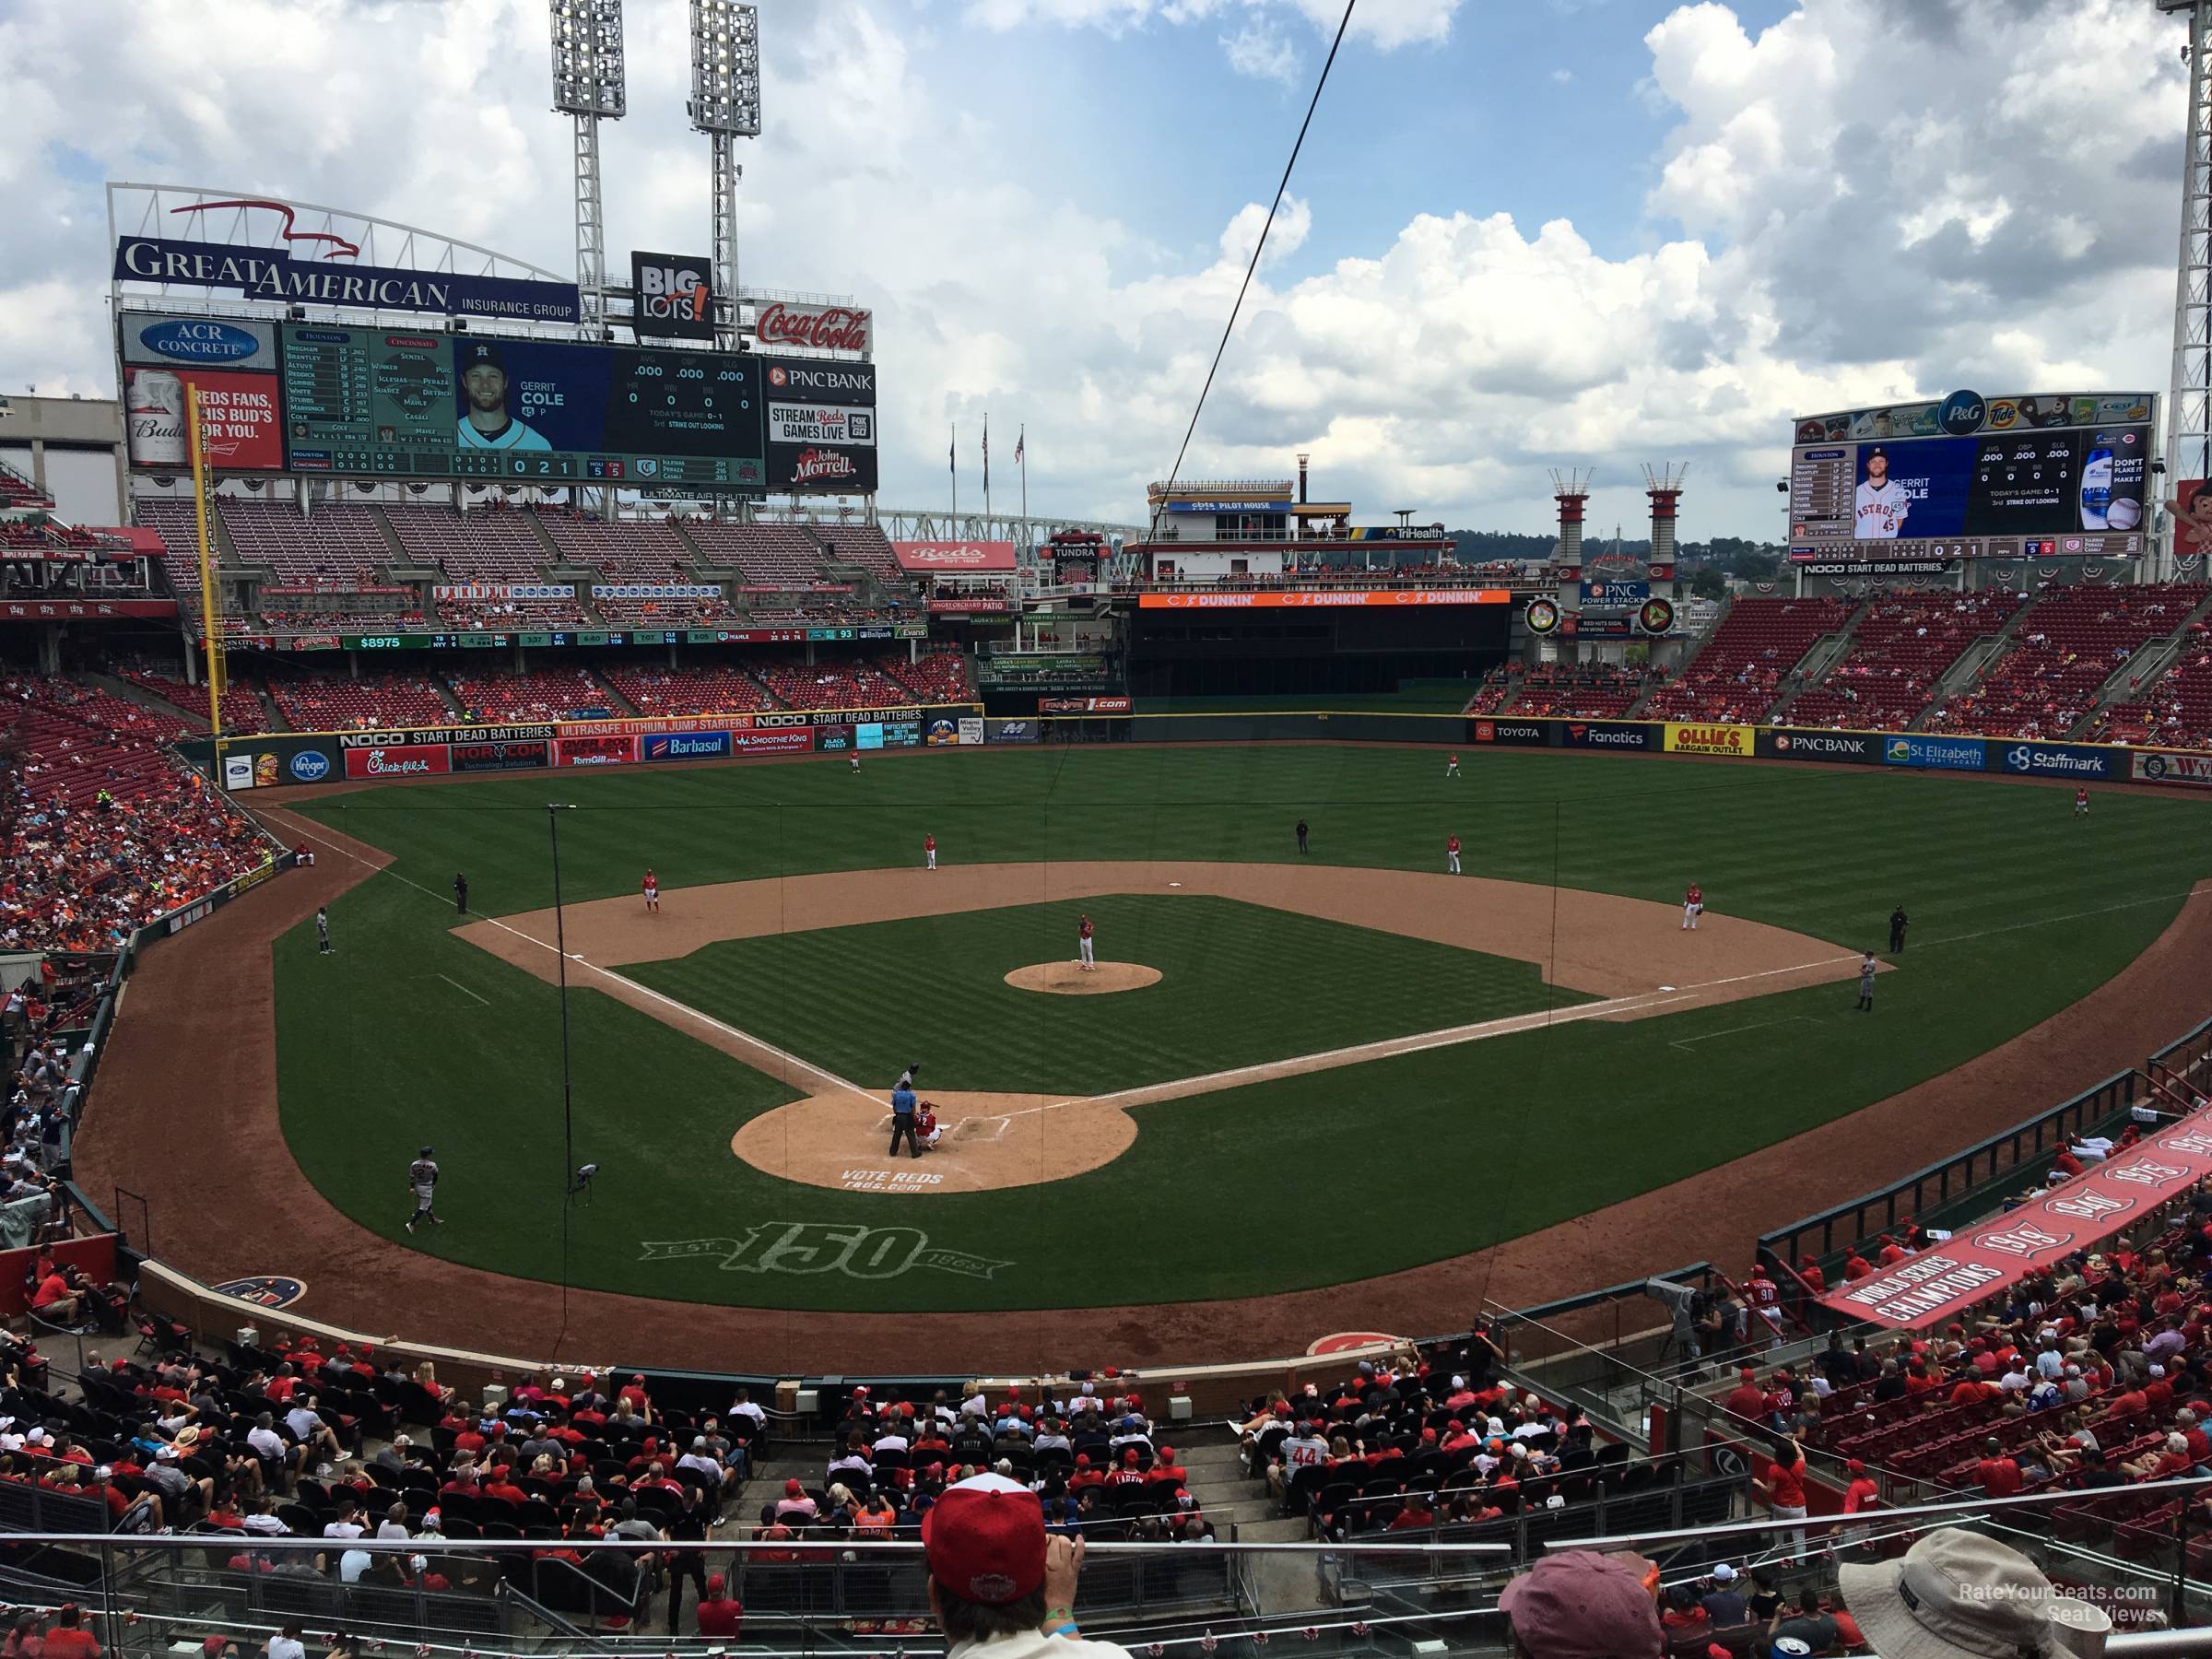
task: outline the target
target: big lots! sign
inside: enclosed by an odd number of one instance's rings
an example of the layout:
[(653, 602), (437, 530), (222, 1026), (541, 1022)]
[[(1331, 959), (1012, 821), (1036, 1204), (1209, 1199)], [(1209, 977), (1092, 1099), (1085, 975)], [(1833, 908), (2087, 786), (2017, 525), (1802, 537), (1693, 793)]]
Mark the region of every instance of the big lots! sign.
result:
[(379, 747), (344, 751), (345, 771), (347, 779), (390, 779), (448, 773), (451, 770), (449, 747), (443, 744), (399, 748)]

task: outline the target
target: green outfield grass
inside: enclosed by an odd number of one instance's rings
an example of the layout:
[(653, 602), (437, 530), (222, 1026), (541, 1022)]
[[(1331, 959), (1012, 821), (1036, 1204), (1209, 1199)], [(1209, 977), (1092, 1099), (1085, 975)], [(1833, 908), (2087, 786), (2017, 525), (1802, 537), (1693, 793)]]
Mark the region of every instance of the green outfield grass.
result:
[[(1714, 907), (1850, 946), (1878, 945), (1892, 903), (1912, 912), (1911, 943), (1870, 1018), (1851, 1014), (1852, 986), (1830, 986), (1622, 1025), (1585, 1022), (1138, 1109), (1135, 1147), (1091, 1175), (996, 1194), (887, 1197), (793, 1185), (755, 1173), (727, 1150), (737, 1124), (801, 1093), (587, 990), (573, 994), (577, 1158), (602, 1165), (593, 1206), (574, 1211), (570, 1272), (578, 1285), (712, 1301), (819, 1309), (1050, 1307), (1260, 1293), (1365, 1277), (1475, 1249), (1715, 1166), (1952, 1067), (2082, 996), (2149, 945), (2212, 861), (2212, 802), (2105, 794), (2077, 821), (2067, 791), (1885, 771), (1477, 752), (1456, 782), (1429, 749), (1261, 746), (981, 751), (825, 763), (589, 773), (369, 792), (308, 804), (307, 814), (394, 853), (395, 864), (332, 907), (340, 955), (320, 959), (308, 926), (277, 944), (278, 1069), (285, 1135), (310, 1178), (364, 1226), (403, 1240), (405, 1164), (421, 1140), (439, 1145), (450, 1225), (418, 1245), (476, 1265), (551, 1278), (561, 1218), (559, 1017), (551, 988), (451, 935), (450, 881), (465, 869), (477, 911), (502, 914), (550, 902), (547, 800), (573, 800), (559, 827), (567, 899), (631, 894), (647, 862), (667, 886), (912, 863), (933, 830), (948, 863), (1099, 857), (1284, 860), (1297, 818), (1312, 824), (1314, 860), (1430, 871), (1448, 832), (1465, 838), (1469, 873), (1673, 900), (1694, 877)], [(821, 1063), (873, 1073), (907, 1060), (871, 1032), (894, 997), (905, 1030), (944, 1008), (943, 1077), (1010, 1088), (1001, 1065), (1035, 1064), (1050, 1088), (1098, 1087), (1249, 1048), (1300, 1053), (1378, 972), (1390, 975), (1369, 1012), (1423, 994), (1418, 956), (1354, 965), (1343, 930), (1282, 971), (1289, 982), (1186, 1024), (1135, 1020), (1126, 1052), (1100, 1026), (1100, 1076), (1060, 1082), (1059, 1058), (984, 1019), (998, 995), (1074, 1007), (998, 985), (1005, 968), (1065, 950), (1065, 923), (1037, 909), (719, 945), (638, 977)], [(1003, 1263), (985, 1278), (921, 1265), (889, 1279), (784, 1271), (764, 1243), (794, 1226), (918, 1229), (931, 1245)], [(1112, 1224), (1113, 1271), (1059, 1245), (1088, 1218)], [(646, 1259), (648, 1241), (731, 1239), (738, 1258)], [(1514, 994), (1477, 958), (1452, 966), (1473, 994)], [(821, 1000), (831, 972), (862, 975), (861, 994)], [(1171, 947), (1230, 952), (1217, 927)]]
[[(681, 959), (625, 968), (626, 975), (856, 1081), (887, 1083), (910, 1061), (925, 1056), (931, 1088), (1094, 1094), (1590, 999), (1547, 987), (1534, 964), (1215, 897), (1122, 895), (724, 941)], [(1051, 995), (1007, 986), (1003, 976), (1018, 967), (1068, 957), (1079, 912), (1092, 916), (1106, 960), (1139, 962), (1164, 974), (1159, 984), (1109, 996)], [(847, 1004), (877, 1011), (867, 1021), (825, 1021), (820, 1011)], [(1254, 1007), (1297, 1008), (1297, 1022), (1252, 1018)], [(1330, 989), (1315, 994), (1321, 971)]]

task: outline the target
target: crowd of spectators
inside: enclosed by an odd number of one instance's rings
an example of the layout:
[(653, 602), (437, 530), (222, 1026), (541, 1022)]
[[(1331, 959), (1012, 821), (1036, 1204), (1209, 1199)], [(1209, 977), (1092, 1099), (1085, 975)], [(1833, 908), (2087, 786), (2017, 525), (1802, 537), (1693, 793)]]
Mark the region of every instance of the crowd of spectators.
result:
[(1538, 665), (1521, 677), (1518, 691), (1507, 707), (1507, 712), (1535, 716), (1556, 716), (1572, 719), (1598, 719), (1618, 717), (1627, 712), (1649, 687), (1652, 676), (1643, 665), (1594, 663)]
[(2212, 589), (2201, 582), (2124, 586), (2053, 587), (2018, 621), (2006, 649), (1979, 669), (1972, 684), (1933, 712), (1924, 723), (1926, 730), (2055, 740), (2065, 736), (2093, 708), (2101, 687), (2146, 644), (2176, 630)]
[(6, 861), (0, 875), (0, 947), (86, 953), (117, 950), (137, 927), (271, 860), (273, 844), (209, 783), (166, 755), (158, 740), (116, 729), (83, 713), (82, 689), (59, 680), (10, 679), (0, 683), (0, 721), (14, 760), (0, 777), (5, 791)]

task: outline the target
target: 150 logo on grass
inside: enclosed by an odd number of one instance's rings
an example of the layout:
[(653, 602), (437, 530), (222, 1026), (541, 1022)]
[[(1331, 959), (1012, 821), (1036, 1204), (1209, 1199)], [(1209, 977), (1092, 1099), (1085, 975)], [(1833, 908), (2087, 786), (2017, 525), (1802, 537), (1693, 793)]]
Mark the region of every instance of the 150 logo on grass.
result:
[(753, 1225), (742, 1237), (643, 1242), (641, 1261), (671, 1261), (719, 1255), (722, 1271), (808, 1275), (838, 1272), (865, 1279), (892, 1278), (916, 1268), (935, 1268), (972, 1277), (988, 1278), (1011, 1263), (944, 1248), (930, 1248), (925, 1234), (914, 1228), (794, 1222), (765, 1222)]

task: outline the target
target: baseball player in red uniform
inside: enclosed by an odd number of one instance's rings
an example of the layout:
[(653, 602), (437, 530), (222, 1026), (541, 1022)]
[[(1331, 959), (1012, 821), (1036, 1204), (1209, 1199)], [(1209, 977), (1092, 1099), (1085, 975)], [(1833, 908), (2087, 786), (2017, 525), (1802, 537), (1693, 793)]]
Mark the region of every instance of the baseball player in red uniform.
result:
[(925, 833), (924, 843), (925, 867), (930, 870), (936, 868), (936, 844), (933, 833)]
[(2075, 816), (2087, 816), (2089, 809), (2089, 794), (2086, 787), (2077, 787), (2075, 798)]
[(1448, 757), (1447, 769), (1446, 774), (1447, 778), (1455, 778), (1461, 776), (1459, 756), (1454, 752)]
[(645, 909), (650, 913), (657, 913), (659, 907), (659, 895), (657, 877), (650, 866), (644, 873), (641, 887)]
[(941, 1132), (933, 1103), (925, 1100), (919, 1102), (916, 1114), (915, 1134), (920, 1147), (925, 1151), (937, 1149)]
[(1688, 930), (1697, 930), (1704, 903), (1700, 888), (1694, 880), (1687, 890), (1684, 904), (1682, 928)]
[(1461, 858), (1462, 843), (1459, 836), (1455, 832), (1448, 837), (1447, 849), (1448, 873), (1456, 875), (1461, 873)]
[(1094, 926), (1087, 913), (1079, 916), (1077, 928), (1078, 941), (1078, 966), (1081, 971), (1094, 971)]

